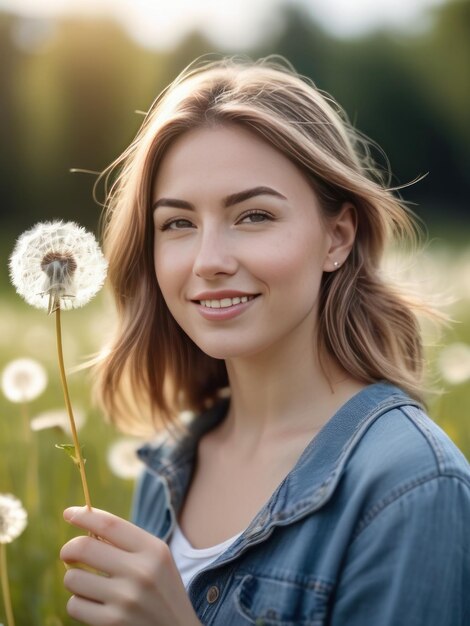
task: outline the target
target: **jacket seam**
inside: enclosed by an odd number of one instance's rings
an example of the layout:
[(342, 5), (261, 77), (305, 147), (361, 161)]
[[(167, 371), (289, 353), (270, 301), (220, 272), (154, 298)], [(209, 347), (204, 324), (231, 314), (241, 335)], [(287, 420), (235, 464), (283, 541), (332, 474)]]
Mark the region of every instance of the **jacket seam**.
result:
[(456, 479), (470, 489), (470, 483), (458, 474), (440, 472), (421, 477), (403, 485), (399, 488), (393, 489), (387, 497), (379, 501), (368, 510), (359, 521), (356, 530), (352, 536), (351, 545), (366, 528), (389, 506), (410, 492), (429, 482), (443, 478)]
[(329, 593), (334, 586), (334, 582), (329, 578), (317, 576), (314, 577), (299, 575), (289, 570), (285, 570), (283, 574), (270, 572), (261, 574), (251, 569), (241, 567), (234, 574), (234, 580), (237, 581), (249, 576), (256, 579), (277, 582), (289, 585), (301, 587), (319, 593)]
[(424, 437), (428, 443), (433, 453), (439, 470), (442, 471), (445, 465), (444, 460), (444, 454), (438, 441), (430, 429), (422, 422), (418, 411), (418, 415), (413, 416), (409, 410), (409, 406), (403, 406), (399, 408), (406, 417)]

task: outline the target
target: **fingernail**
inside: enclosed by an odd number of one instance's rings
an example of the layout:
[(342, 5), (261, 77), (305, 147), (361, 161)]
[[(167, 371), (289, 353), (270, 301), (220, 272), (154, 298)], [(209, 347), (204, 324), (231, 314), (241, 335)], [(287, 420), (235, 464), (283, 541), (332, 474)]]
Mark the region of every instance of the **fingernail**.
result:
[(81, 511), (81, 507), (75, 506), (65, 509), (65, 510), (63, 514), (64, 519), (69, 522)]

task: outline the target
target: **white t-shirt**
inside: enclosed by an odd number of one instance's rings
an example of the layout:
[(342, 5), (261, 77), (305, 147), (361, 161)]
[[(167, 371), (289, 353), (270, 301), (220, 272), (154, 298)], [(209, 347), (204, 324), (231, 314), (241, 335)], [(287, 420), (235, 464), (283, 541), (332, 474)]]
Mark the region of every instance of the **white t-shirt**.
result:
[(197, 549), (193, 548), (182, 532), (181, 528), (176, 524), (173, 534), (169, 543), (169, 547), (185, 586), (187, 589), (193, 576), (205, 567), (218, 558), (242, 533), (236, 535), (217, 545), (202, 549)]

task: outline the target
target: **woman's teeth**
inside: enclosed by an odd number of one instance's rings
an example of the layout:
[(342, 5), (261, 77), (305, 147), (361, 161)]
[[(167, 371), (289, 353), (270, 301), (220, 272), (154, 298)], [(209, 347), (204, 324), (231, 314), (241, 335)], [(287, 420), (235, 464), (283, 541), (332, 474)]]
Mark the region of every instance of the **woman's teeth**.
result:
[(232, 306), (252, 300), (255, 296), (243, 296), (239, 297), (229, 298), (225, 298), (218, 300), (201, 300), (200, 303), (203, 306), (210, 308), (226, 308)]

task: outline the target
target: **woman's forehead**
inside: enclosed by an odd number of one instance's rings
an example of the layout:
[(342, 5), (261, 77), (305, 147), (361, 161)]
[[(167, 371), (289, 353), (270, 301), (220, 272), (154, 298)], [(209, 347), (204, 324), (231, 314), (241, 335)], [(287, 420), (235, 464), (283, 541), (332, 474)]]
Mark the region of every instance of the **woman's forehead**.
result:
[(267, 141), (240, 125), (231, 124), (222, 126), (198, 128), (188, 131), (173, 142), (168, 148), (158, 166), (154, 180), (154, 197), (194, 192), (195, 189), (212, 189), (224, 195), (252, 187), (263, 186), (272, 187), (282, 193), (299, 184), (299, 179), (304, 179), (302, 172), (284, 155)]

